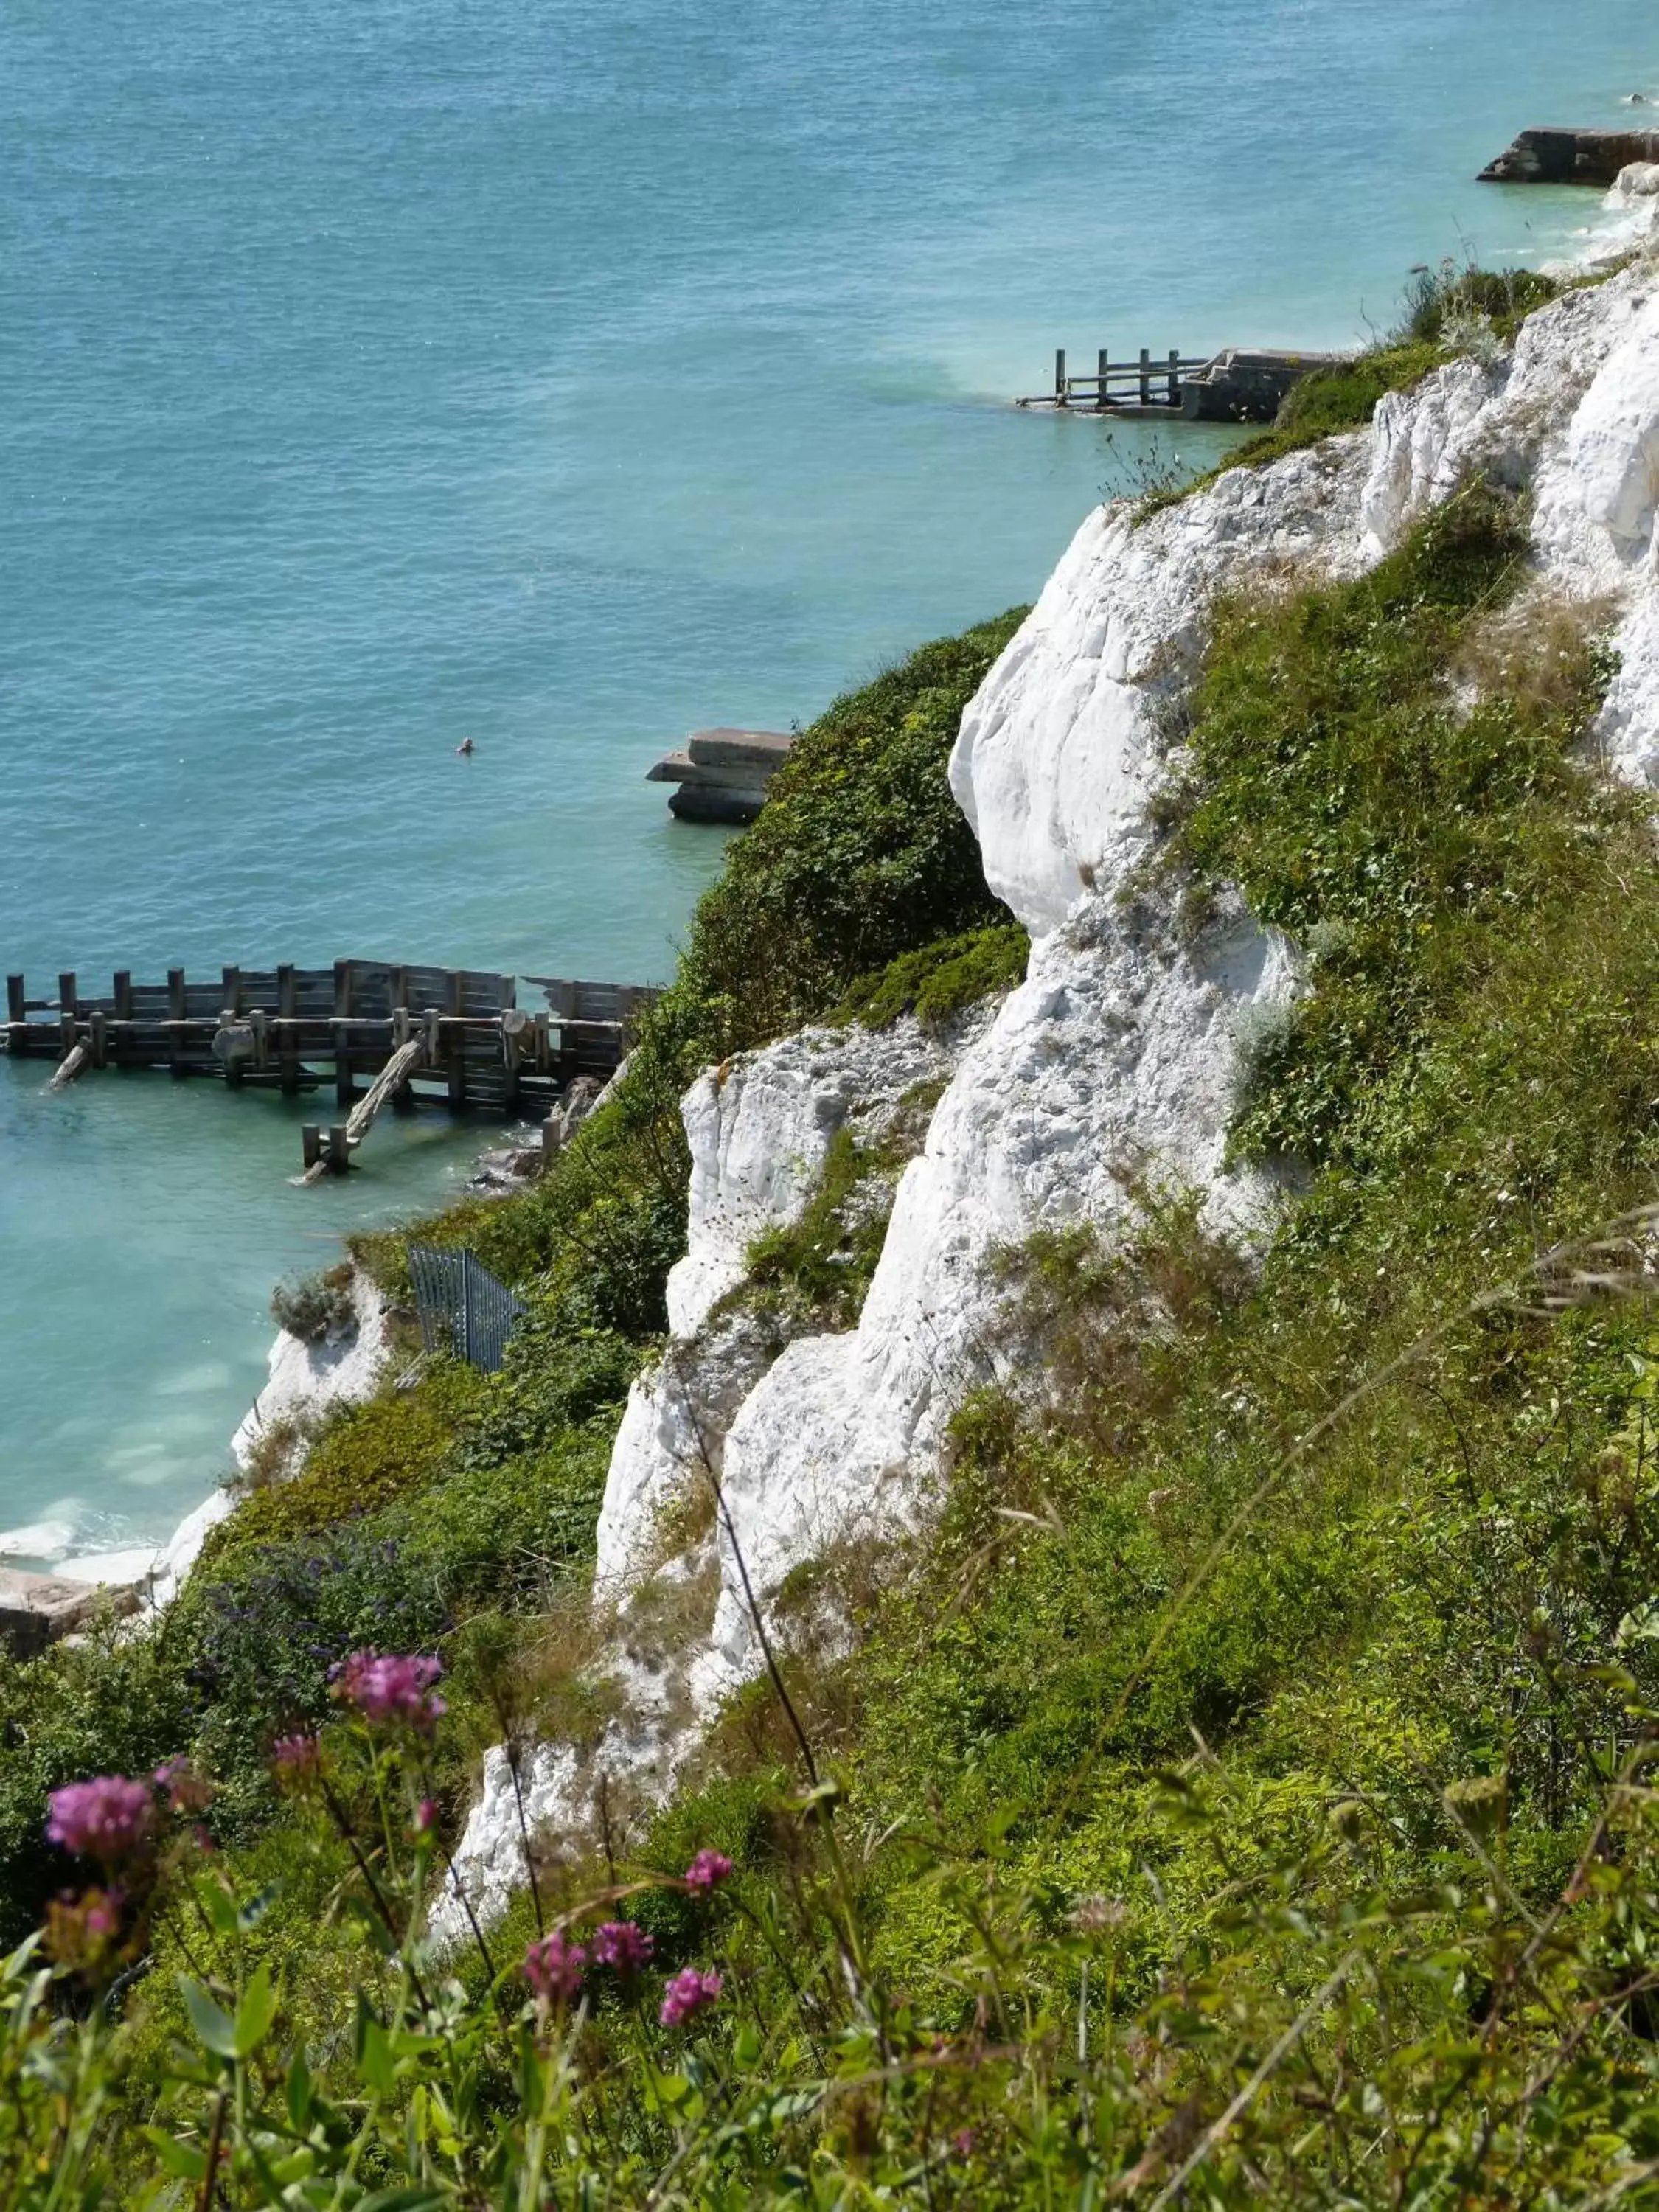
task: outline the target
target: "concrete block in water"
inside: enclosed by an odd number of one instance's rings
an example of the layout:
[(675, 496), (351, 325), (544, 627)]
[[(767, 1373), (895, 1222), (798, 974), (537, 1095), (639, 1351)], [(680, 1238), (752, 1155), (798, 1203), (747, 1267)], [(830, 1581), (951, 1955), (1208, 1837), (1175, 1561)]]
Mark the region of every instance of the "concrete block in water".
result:
[(1182, 415), (1188, 420), (1272, 423), (1285, 395), (1306, 374), (1348, 358), (1341, 355), (1271, 349), (1249, 349), (1228, 348), (1182, 384)]
[(1479, 181), (1582, 185), (1607, 188), (1616, 183), (1621, 171), (1629, 165), (1659, 161), (1659, 131), (1628, 131), (1538, 127), (1522, 131), (1510, 147), (1479, 173)]
[(735, 823), (751, 822), (759, 811), (769, 781), (787, 757), (794, 739), (790, 733), (717, 727), (692, 732), (684, 748), (671, 752), (648, 769), (647, 780), (672, 782), (679, 787), (669, 800), (670, 809), (678, 818)]

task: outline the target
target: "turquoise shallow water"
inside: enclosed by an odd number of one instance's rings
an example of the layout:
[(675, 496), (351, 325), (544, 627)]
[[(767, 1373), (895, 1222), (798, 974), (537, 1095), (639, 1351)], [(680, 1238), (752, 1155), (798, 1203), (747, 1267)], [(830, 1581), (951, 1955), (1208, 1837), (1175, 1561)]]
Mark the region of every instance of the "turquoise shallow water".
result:
[[(1483, 191), (1471, 175), (1524, 122), (1619, 120), (1620, 96), (1659, 78), (1647, 0), (1567, 13), (1540, 0), (1199, 0), (1162, 12), (1111, 0), (842, 0), (839, 6), (471, 0), (9, 2), (0, 15), (0, 966), (40, 974), (375, 955), (638, 979), (660, 977), (719, 837), (671, 823), (643, 769), (697, 722), (802, 720), (889, 654), (1034, 592), (1080, 517), (1133, 456), (1138, 433), (1011, 411), (1007, 398), (1043, 383), (1054, 349), (1345, 341), (1387, 319), (1411, 264), (1469, 248), (1490, 260), (1559, 252), (1595, 212), (1589, 195)], [(84, 1546), (161, 1534), (210, 1486), (263, 1370), (274, 1276), (327, 1257), (341, 1225), (424, 1200), (456, 1173), (466, 1144), (438, 1124), (379, 1132), (348, 1190), (292, 1191), (295, 1129), (272, 1103), (157, 1083), (104, 1081), (47, 1101), (40, 1073), (0, 1065), (0, 1530), (58, 1520)], [(1164, 441), (1199, 463), (1212, 434)]]

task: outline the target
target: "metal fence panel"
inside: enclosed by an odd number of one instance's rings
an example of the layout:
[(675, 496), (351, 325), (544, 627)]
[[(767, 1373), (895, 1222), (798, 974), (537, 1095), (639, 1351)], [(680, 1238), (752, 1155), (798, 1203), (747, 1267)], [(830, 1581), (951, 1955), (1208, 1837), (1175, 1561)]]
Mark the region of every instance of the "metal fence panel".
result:
[(424, 1347), (428, 1352), (445, 1350), (489, 1374), (501, 1368), (512, 1328), (528, 1309), (465, 1249), (444, 1249), (410, 1243), (409, 1252)]

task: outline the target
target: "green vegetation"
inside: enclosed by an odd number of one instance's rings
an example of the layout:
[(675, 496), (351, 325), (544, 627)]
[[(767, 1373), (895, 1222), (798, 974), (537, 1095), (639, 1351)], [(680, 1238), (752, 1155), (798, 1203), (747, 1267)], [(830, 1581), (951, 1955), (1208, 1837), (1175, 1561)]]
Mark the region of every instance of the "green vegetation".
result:
[(356, 1322), (356, 1307), (351, 1293), (352, 1270), (348, 1263), (306, 1278), (296, 1284), (280, 1283), (271, 1295), (270, 1311), (278, 1326), (308, 1344), (320, 1343), (334, 1331), (349, 1331)]
[[(116, 1934), (82, 1901), (53, 1920), (57, 2007), (24, 1957), (0, 1972), (0, 2152), (25, 2182), (0, 2204), (171, 2203), (416, 2212), (416, 2208), (1104, 2208), (1659, 2207), (1659, 1325), (1649, 1209), (1659, 1158), (1659, 860), (1644, 806), (1595, 783), (1577, 746), (1610, 672), (1586, 612), (1550, 606), (1526, 580), (1522, 513), (1473, 483), (1369, 578), (1222, 605), (1197, 689), (1167, 860), (1194, 926), (1224, 882), (1298, 945), (1311, 989), (1255, 1042), (1233, 1144), (1297, 1192), (1268, 1253), (1251, 1263), (1214, 1233), (1194, 1194), (1131, 1181), (1135, 1220), (1108, 1249), (1085, 1228), (1048, 1228), (995, 1261), (1006, 1325), (984, 1367), (1007, 1378), (960, 1405), (938, 1521), (904, 1543), (845, 1545), (790, 1580), (771, 1672), (732, 1698), (669, 1806), (582, 1863), (550, 1850), (505, 1923), (445, 1960), (418, 1940), (465, 1759), (486, 1735), (520, 1743), (543, 1685), (585, 1655), (568, 1604), (619, 1394), (648, 1335), (674, 1170), (665, 1113), (680, 1054), (756, 1041), (764, 1019), (918, 1010), (938, 978), (1011, 974), (1019, 949), (946, 868), (936, 902), (924, 896), (933, 799), (897, 845), (881, 789), (848, 786), (846, 863), (869, 878), (866, 917), (787, 818), (739, 845), (625, 1085), (546, 1188), (465, 1230), (517, 1258), (537, 1312), (503, 1378), (433, 1375), (325, 1431), (296, 1494), (232, 1529), (166, 1635), (64, 1654), (0, 1677), (27, 1776), (0, 1794), (7, 1883), (35, 1898), (50, 1878), (38, 1802), (51, 1780), (197, 1743), (222, 1781), (205, 1858), (181, 1814), (125, 1859)], [(754, 1249), (759, 1288), (839, 1326), (857, 1312), (896, 1159), (842, 1133), (803, 1222)], [(351, 1636), (445, 1652), (451, 1712), (386, 1716), (367, 1696), (329, 1701), (317, 1668), (349, 1618)], [(257, 1680), (307, 1721), (337, 1713), (279, 1808), (252, 1747)], [(939, 795), (948, 715), (884, 678), (895, 744), (931, 744)], [(306, 1581), (317, 1638), (282, 1640), (258, 1577)], [(828, 758), (804, 769), (799, 802), (823, 845), (836, 828)], [(653, 1953), (625, 1971), (601, 1925), (625, 1918)], [(799, 956), (770, 941), (771, 917), (805, 909)], [(356, 1522), (339, 1515), (358, 1458), (374, 1502)], [(520, 1964), (544, 1929), (586, 1952), (540, 1951), (533, 1990)], [(210, 1729), (197, 1701), (204, 1653), (219, 1665)], [(217, 1644), (191, 1625), (228, 1591)]]
[(957, 1013), (994, 994), (1008, 991), (1024, 979), (1030, 951), (1030, 939), (1021, 924), (990, 925), (899, 956), (878, 973), (861, 978), (845, 994), (831, 1018), (839, 1021), (857, 1021), (872, 1030), (886, 1029), (905, 1014), (914, 1012), (927, 1028), (941, 1029)]

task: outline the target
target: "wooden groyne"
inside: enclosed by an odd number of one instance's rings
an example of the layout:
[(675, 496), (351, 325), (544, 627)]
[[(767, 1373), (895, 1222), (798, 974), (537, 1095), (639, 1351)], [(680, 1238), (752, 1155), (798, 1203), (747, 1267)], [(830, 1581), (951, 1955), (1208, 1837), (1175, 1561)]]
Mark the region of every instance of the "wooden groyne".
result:
[[(644, 987), (348, 959), (327, 968), (221, 969), (212, 980), (191, 980), (183, 969), (170, 969), (163, 983), (136, 981), (130, 971), (117, 971), (106, 994), (83, 992), (73, 971), (58, 975), (55, 995), (30, 997), (24, 975), (9, 975), (0, 1043), (11, 1056), (55, 1060), (55, 1083), (101, 1069), (149, 1069), (297, 1095), (331, 1086), (345, 1121), (305, 1129), (306, 1173), (343, 1170), (382, 1104), (406, 1109), (424, 1102), (518, 1117), (549, 1116), (580, 1077), (605, 1081), (625, 1056), (632, 1021), (658, 994)], [(542, 1002), (520, 1007), (520, 981)]]
[(1212, 356), (1187, 357), (1174, 350), (1158, 357), (1144, 348), (1133, 362), (1112, 362), (1106, 349), (1100, 350), (1094, 372), (1070, 374), (1065, 349), (1056, 349), (1054, 390), (1016, 400), (1020, 408), (1046, 407), (1123, 417), (1149, 416), (1223, 422), (1272, 422), (1288, 392), (1309, 372), (1342, 360), (1344, 356), (1295, 349), (1229, 348)]
[(1182, 409), (1182, 385), (1188, 374), (1206, 367), (1207, 357), (1184, 357), (1176, 349), (1155, 357), (1149, 349), (1142, 349), (1135, 361), (1113, 362), (1106, 348), (1101, 348), (1093, 373), (1069, 373), (1066, 349), (1056, 349), (1053, 390), (1016, 400), (1021, 408), (1050, 406), (1062, 410), (1081, 408), (1096, 412), (1179, 414)]

